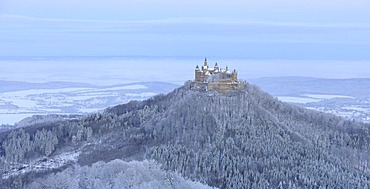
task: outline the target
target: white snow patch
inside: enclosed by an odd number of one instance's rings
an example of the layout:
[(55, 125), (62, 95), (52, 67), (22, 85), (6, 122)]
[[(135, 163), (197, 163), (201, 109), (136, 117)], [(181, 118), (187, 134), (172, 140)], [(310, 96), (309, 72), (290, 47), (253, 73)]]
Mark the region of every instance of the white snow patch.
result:
[(41, 158), (35, 161), (28, 164), (22, 164), (14, 165), (13, 169), (6, 173), (2, 175), (2, 178), (5, 179), (9, 178), (11, 176), (22, 174), (33, 171), (34, 172), (43, 171), (45, 170), (57, 168), (62, 166), (69, 162), (73, 161), (73, 162), (77, 161), (78, 157), (81, 153), (78, 151), (75, 151), (71, 152), (65, 153), (48, 158)]
[(320, 99), (306, 98), (302, 97), (298, 97), (284, 96), (278, 96), (277, 98), (282, 101), (292, 103), (301, 103), (305, 104), (306, 103), (317, 102), (321, 101)]
[(58, 89), (36, 89), (24, 90), (20, 91), (8, 92), (0, 93), (0, 96), (20, 97), (25, 97), (29, 95), (36, 95), (52, 93), (59, 93), (74, 92), (93, 89), (91, 88), (62, 88)]
[(12, 125), (27, 117), (29, 117), (34, 115), (36, 114), (0, 114), (0, 124), (7, 124)]
[(117, 95), (110, 95), (104, 94), (106, 95), (88, 95), (74, 96), (68, 97), (66, 98), (74, 101), (80, 101), (94, 99), (99, 98), (114, 97)]
[(37, 103), (36, 102), (32, 100), (22, 99), (10, 99), (10, 100), (12, 104), (17, 106), (21, 108), (33, 108), (37, 106)]
[(128, 90), (136, 90), (141, 89), (145, 89), (149, 88), (144, 85), (140, 85), (137, 84), (133, 85), (128, 85), (124, 86), (112, 87), (100, 89), (92, 89), (84, 92), (104, 92), (111, 91)]
[(106, 88), (103, 90), (135, 90), (141, 89), (145, 89), (149, 88), (144, 85), (140, 85), (136, 84), (134, 85), (129, 85), (117, 87)]
[(60, 109), (52, 108), (40, 108), (36, 110), (40, 111), (44, 111), (50, 113), (61, 112), (61, 110)]
[(101, 110), (103, 110), (103, 108), (82, 108), (78, 110), (80, 111), (78, 112), (85, 113), (90, 113), (97, 112)]
[(349, 110), (353, 110), (363, 112), (369, 112), (370, 110), (370, 109), (366, 108), (358, 107), (342, 107), (342, 109)]
[(144, 98), (154, 96), (158, 94), (159, 93), (149, 92), (145, 92), (141, 93), (125, 93), (126, 96), (133, 97), (142, 97)]
[(355, 98), (351, 96), (339, 95), (328, 95), (312, 94), (304, 94), (306, 95), (302, 95), (310, 98), (319, 99), (327, 99), (342, 98), (346, 98), (353, 99)]
[(15, 109), (0, 109), (0, 114), (10, 114), (23, 113), (21, 112), (25, 113), (25, 112), (17, 110), (18, 109), (13, 110)]

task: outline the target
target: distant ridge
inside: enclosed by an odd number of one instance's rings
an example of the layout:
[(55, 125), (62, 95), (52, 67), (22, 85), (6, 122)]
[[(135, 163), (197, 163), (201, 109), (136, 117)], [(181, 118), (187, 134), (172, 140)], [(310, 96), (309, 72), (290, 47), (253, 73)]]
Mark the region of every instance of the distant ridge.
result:
[(0, 80), (0, 92), (7, 92), (24, 90), (35, 89), (50, 89), (71, 88), (102, 88), (100, 89), (115, 87), (121, 86), (125, 86), (139, 84), (144, 84), (148, 86), (149, 87), (153, 87), (153, 90), (156, 85), (161, 85), (162, 87), (166, 84), (166, 91), (168, 87), (172, 89), (178, 86), (174, 84), (161, 82), (136, 82), (124, 84), (120, 84), (104, 86), (88, 84), (89, 83), (71, 82), (65, 82), (57, 81), (42, 83), (36, 83), (17, 81), (12, 81)]
[(0, 92), (6, 92), (23, 90), (36, 89), (53, 89), (66, 88), (73, 87), (71, 88), (84, 87), (97, 87), (97, 86), (85, 83), (71, 82), (59, 82), (59, 81), (43, 83), (33, 83), (18, 81), (10, 81), (0, 80)]
[(360, 78), (338, 79), (329, 79), (321, 78), (303, 77), (291, 76), (289, 77), (270, 77), (254, 79), (251, 79), (250, 82), (259, 86), (270, 93), (277, 96), (282, 95), (293, 95), (309, 93), (320, 94), (338, 94), (352, 96), (360, 98), (366, 97), (370, 97), (370, 78)]

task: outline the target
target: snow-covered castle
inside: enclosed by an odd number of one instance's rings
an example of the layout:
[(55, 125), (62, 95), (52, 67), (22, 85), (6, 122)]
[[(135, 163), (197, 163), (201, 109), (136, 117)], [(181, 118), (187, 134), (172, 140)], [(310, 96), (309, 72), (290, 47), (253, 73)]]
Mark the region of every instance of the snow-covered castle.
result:
[(192, 88), (203, 88), (206, 90), (212, 90), (220, 92), (228, 91), (229, 90), (233, 90), (244, 89), (246, 85), (246, 82), (242, 82), (238, 80), (237, 76), (237, 72), (235, 69), (231, 72), (228, 67), (227, 65), (225, 69), (221, 69), (216, 62), (214, 67), (213, 68), (209, 66), (208, 67), (208, 63), (207, 58), (205, 58), (204, 63), (202, 67), (196, 66), (195, 71), (195, 79), (192, 83)]

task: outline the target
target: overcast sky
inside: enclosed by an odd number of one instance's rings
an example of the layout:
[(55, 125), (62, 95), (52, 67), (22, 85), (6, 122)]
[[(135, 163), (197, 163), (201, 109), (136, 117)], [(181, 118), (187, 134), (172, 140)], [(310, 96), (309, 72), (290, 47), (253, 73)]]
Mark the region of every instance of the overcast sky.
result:
[(28, 0), (0, 0), (0, 56), (109, 56), (113, 55), (122, 56), (136, 55), (161, 56), (214, 56), (250, 58), (312, 59), (370, 59), (369, 51), (370, 47), (370, 0), (254, 0), (250, 1), (234, 0), (215, 0), (211, 1), (193, 0), (182, 1), (164, 0)]
[(369, 11), (370, 5), (370, 0), (270, 0), (252, 0), (248, 1), (242, 0), (189, 0), (185, 1), (163, 0), (64, 0), (0, 0), (0, 11), (4, 14), (12, 14), (51, 18), (100, 19), (128, 20), (166, 18), (173, 17), (212, 17), (246, 19), (261, 19), (281, 21), (287, 20), (298, 21), (312, 21), (363, 22), (370, 21)]

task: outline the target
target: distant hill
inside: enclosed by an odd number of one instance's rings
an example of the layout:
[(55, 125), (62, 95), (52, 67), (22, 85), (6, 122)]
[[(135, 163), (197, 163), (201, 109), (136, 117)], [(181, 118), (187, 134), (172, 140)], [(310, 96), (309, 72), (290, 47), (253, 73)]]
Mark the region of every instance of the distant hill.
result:
[(37, 83), (33, 83), (17, 81), (8, 81), (0, 80), (0, 92), (18, 91), (22, 90), (37, 89), (51, 89), (68, 88), (87, 87), (98, 87), (93, 85), (85, 83), (69, 82), (57, 82)]
[[(222, 189), (227, 188), (370, 188), (370, 157), (368, 153), (370, 149), (370, 125), (341, 118), (336, 116), (302, 108), (279, 101), (256, 86), (248, 84), (245, 90), (222, 93), (190, 90), (188, 83), (166, 95), (158, 95), (144, 101), (135, 101), (109, 108), (102, 112), (70, 120), (41, 123), (15, 130), (0, 133), (1, 146), (0, 150), (2, 179), (0, 185), (6, 188), (28, 188), (36, 178), (48, 178), (48, 182), (52, 182), (53, 174), (63, 174), (62, 170), (67, 169), (76, 172), (79, 166), (96, 166), (99, 161), (109, 162), (116, 159), (127, 161), (143, 161), (147, 159), (159, 162), (164, 170), (177, 172), (185, 178)], [(82, 182), (78, 182), (80, 188), (88, 187)], [(122, 182), (126, 182), (123, 176), (118, 178)]]
[(251, 79), (250, 82), (259, 86), (264, 90), (267, 91), (273, 95), (279, 96), (286, 95), (316, 94), (327, 94), (344, 95), (353, 96), (357, 98), (370, 98), (370, 78), (342, 79), (325, 79), (321, 78), (299, 77), (266, 77), (268, 78)]

